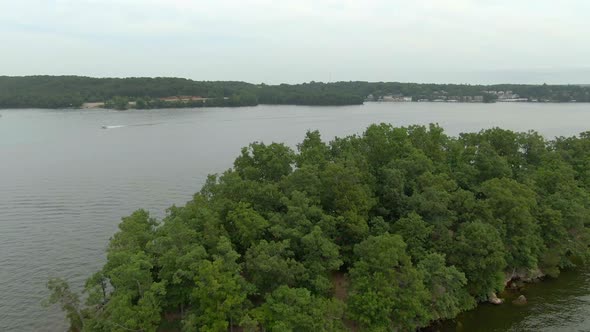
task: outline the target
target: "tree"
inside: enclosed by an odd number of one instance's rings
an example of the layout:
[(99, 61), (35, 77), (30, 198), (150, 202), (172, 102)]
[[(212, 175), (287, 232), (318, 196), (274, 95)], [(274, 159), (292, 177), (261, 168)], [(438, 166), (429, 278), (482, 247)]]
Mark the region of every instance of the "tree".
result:
[(449, 262), (454, 265), (465, 274), (468, 282), (466, 286), (470, 293), (478, 300), (484, 300), (488, 298), (490, 294), (499, 290), (503, 289), (504, 281), (504, 275), (503, 271), (506, 266), (504, 246), (497, 230), (491, 225), (480, 222), (463, 223), (459, 228), (452, 251), (452, 253), (449, 257)]
[(255, 286), (260, 294), (271, 291), (281, 285), (294, 286), (305, 277), (305, 269), (303, 265), (295, 259), (288, 240), (280, 242), (261, 240), (259, 243), (253, 246), (246, 252), (245, 263), (245, 273)]
[(165, 286), (161, 283), (153, 283), (150, 287), (143, 292), (141, 297), (138, 299), (130, 292), (120, 291), (113, 294), (104, 309), (104, 317), (109, 317), (101, 319), (105, 330), (121, 332), (132, 330), (151, 332), (155, 332), (160, 324), (162, 310), (161, 307), (161, 300), (165, 293)]
[(421, 261), (427, 254), (430, 249), (429, 241), (432, 235), (433, 230), (433, 226), (427, 224), (419, 215), (412, 211), (408, 216), (397, 221), (393, 224), (392, 229), (393, 232), (401, 236), (407, 245), (407, 252), (414, 262)]
[(64, 312), (70, 323), (70, 331), (81, 331), (84, 327), (84, 318), (81, 312), (79, 296), (70, 290), (70, 286), (65, 280), (58, 278), (51, 278), (46, 285), (50, 292), (50, 296), (43, 304), (46, 306), (50, 306), (55, 304), (59, 304)]
[(129, 101), (127, 97), (116, 96), (116, 97), (106, 101), (103, 107), (110, 108), (117, 110), (127, 110), (129, 106)]
[(431, 296), (430, 301), (430, 308), (431, 320), (451, 319), (458, 315), (460, 312), (471, 309), (476, 305), (475, 299), (466, 291), (467, 279), (464, 274), (454, 267), (445, 265), (445, 256), (437, 253), (430, 253), (421, 260), (417, 267), (423, 275), (425, 285)]
[(294, 162), (294, 155), (292, 150), (286, 146), (282, 144), (273, 143), (267, 146), (263, 143), (253, 143), (247, 148), (243, 148), (241, 156), (236, 159), (234, 163), (234, 169), (239, 173), (242, 178), (257, 181), (279, 181), (282, 177), (292, 173), (292, 166)]
[(406, 156), (412, 151), (412, 147), (406, 128), (395, 128), (391, 125), (382, 123), (378, 125), (372, 125), (368, 127), (363, 136), (363, 140), (362, 142), (368, 162), (374, 169), (378, 169), (386, 165), (394, 159)]
[(185, 311), (185, 307), (190, 301), (191, 291), (194, 287), (194, 279), (197, 268), (201, 261), (208, 258), (209, 255), (203, 245), (199, 243), (197, 234), (183, 222), (172, 220), (159, 229), (159, 235), (150, 248), (156, 257), (158, 276), (161, 280), (166, 281), (167, 292), (165, 307), (169, 310), (180, 310), (180, 317), (184, 317)]
[(315, 166), (322, 167), (327, 163), (329, 156), (329, 148), (326, 144), (322, 142), (321, 137), (319, 131), (308, 131), (302, 143), (298, 144), (297, 147), (299, 153), (296, 158), (298, 168), (300, 168), (305, 165), (311, 165)]
[(212, 261), (208, 260), (201, 261), (196, 268), (194, 280), (195, 284), (192, 290), (191, 301), (193, 308), (184, 323), (185, 331), (227, 331), (229, 327), (241, 320), (249, 303), (247, 297), (252, 291), (252, 287), (241, 277), (239, 265), (235, 264), (236, 253), (235, 252), (224, 258), (220, 257)]
[(270, 225), (270, 223), (251, 208), (249, 204), (240, 202), (236, 208), (228, 213), (227, 218), (228, 228), (233, 239), (233, 243), (237, 243), (243, 252), (263, 238), (264, 233)]
[(343, 263), (339, 253), (339, 247), (324, 235), (319, 226), (314, 226), (313, 230), (308, 234), (301, 238), (302, 250), (301, 260), (309, 275), (309, 280), (310, 288), (320, 294), (327, 295), (332, 288), (332, 285), (329, 279), (329, 274), (334, 271), (337, 271)]
[(348, 313), (350, 318), (360, 323), (367, 330), (413, 330), (426, 325), (430, 318), (427, 309), (427, 302), (430, 296), (423, 283), (423, 276), (417, 269), (413, 267), (409, 256), (405, 252), (406, 246), (402, 239), (399, 235), (384, 234), (380, 236), (371, 237), (354, 247), (357, 259), (349, 273), (351, 285), (348, 303)]
[(154, 236), (154, 231), (157, 224), (156, 220), (150, 217), (148, 212), (144, 210), (137, 210), (127, 217), (122, 218), (122, 221), (119, 226), (120, 231), (114, 235), (109, 244), (109, 252), (122, 250), (139, 251), (144, 250), (148, 242), (152, 240)]
[(343, 311), (344, 307), (342, 303), (334, 299), (326, 299), (319, 297), (313, 296), (310, 291), (304, 288), (290, 288), (285, 286), (281, 286), (265, 297), (265, 303), (261, 306), (253, 310), (252, 315), (259, 323), (264, 330), (273, 331), (345, 331), (342, 322)]
[(494, 220), (493, 222), (495, 227), (499, 232), (506, 247), (506, 261), (509, 268), (518, 268), (537, 269), (538, 258), (542, 250), (543, 241), (540, 236), (540, 229), (532, 213), (537, 206), (535, 193), (524, 185), (510, 179), (503, 178), (501, 179), (494, 179), (487, 181), (481, 185), (481, 191), (486, 199), (486, 203), (490, 206)]

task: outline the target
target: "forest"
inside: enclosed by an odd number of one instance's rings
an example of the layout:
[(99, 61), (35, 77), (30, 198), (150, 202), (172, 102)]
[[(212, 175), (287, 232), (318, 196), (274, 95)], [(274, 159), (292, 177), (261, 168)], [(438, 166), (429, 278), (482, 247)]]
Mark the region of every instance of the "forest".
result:
[(279, 143), (254, 142), (243, 149), (229, 170), (212, 176), (185, 206), (171, 206), (162, 220), (157, 220), (141, 209), (122, 219), (117, 233), (109, 241), (105, 266), (87, 279), (83, 294), (75, 293), (64, 279), (51, 279), (47, 285), (51, 294), (47, 303), (61, 306), (75, 331), (413, 331), (473, 308), (502, 290), (511, 279), (557, 278), (562, 270), (585, 264), (589, 259), (590, 229), (590, 132), (548, 140), (536, 132), (517, 132), (496, 128), (449, 137), (439, 125), (399, 127), (376, 123), (360, 134), (323, 141), (318, 131), (310, 131), (295, 149)]
[[(225, 106), (250, 106), (262, 104), (317, 105), (361, 105), (368, 96), (378, 97), (388, 95), (409, 96), (416, 100), (435, 100), (443, 96), (468, 97), (481, 96), (485, 102), (493, 102), (498, 98), (488, 91), (510, 91), (526, 99), (553, 102), (590, 102), (590, 86), (570, 85), (526, 85), (504, 84), (500, 85), (430, 84), (387, 82), (365, 82), (357, 81), (328, 83), (314, 82), (299, 84), (282, 84), (278, 85), (256, 84), (232, 81), (197, 81), (181, 78), (96, 78), (76, 76), (30, 76), (18, 77), (0, 76), (0, 108), (80, 108), (84, 103), (93, 102), (107, 103), (107, 107), (125, 109), (129, 104), (120, 104), (124, 100), (135, 103), (137, 108), (212, 107)], [(173, 96), (197, 96), (204, 99), (196, 102), (167, 102), (161, 99)]]

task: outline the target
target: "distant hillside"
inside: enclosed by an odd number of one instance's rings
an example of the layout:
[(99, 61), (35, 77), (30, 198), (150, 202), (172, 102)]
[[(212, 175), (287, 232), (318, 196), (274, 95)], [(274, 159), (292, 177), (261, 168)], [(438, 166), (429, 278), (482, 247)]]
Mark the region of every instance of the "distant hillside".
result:
[(74, 76), (36, 76), (16, 77), (0, 76), (0, 108), (74, 108), (81, 107), (83, 103), (105, 103), (110, 107), (128, 107), (130, 101), (139, 108), (175, 107), (228, 106), (247, 106), (261, 104), (322, 105), (347, 105), (362, 104), (364, 100), (397, 100), (403, 97), (412, 97), (412, 101), (475, 101), (492, 102), (496, 100), (565, 102), (569, 101), (586, 102), (590, 101), (590, 86), (570, 85), (519, 85), (507, 84), (486, 86), (478, 85), (434, 84), (367, 82), (346, 82), (324, 83), (313, 82), (293, 85), (285, 84), (276, 85), (256, 84), (233, 81), (196, 81), (180, 78), (97, 78)]

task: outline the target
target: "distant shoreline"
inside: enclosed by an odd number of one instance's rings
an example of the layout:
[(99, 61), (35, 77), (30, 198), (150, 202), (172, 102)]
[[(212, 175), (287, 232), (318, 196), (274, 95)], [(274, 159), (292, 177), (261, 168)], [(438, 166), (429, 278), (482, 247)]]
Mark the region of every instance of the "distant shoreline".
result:
[(299, 105), (322, 106), (360, 105), (366, 102), (452, 102), (483, 103), (508, 102), (590, 102), (590, 86), (574, 85), (533, 85), (511, 84), (483, 85), (455, 84), (432, 84), (389, 82), (370, 82), (356, 81), (327, 83), (313, 82), (298, 84), (267, 85), (233, 81), (196, 81), (178, 78), (97, 78), (73, 76), (34, 76), (16, 77), (0, 76), (0, 109), (17, 108), (95, 108), (99, 107), (122, 110), (130, 108), (147, 109), (161, 108), (232, 107), (263, 105)]
[[(367, 104), (390, 104), (394, 105), (413, 104), (497, 104), (533, 104), (537, 105), (544, 104), (588, 104), (589, 102), (571, 101), (573, 102), (543, 101), (499, 101), (491, 103), (477, 102), (461, 102), (439, 101), (423, 101), (401, 102), (368, 101), (367, 101), (361, 104), (339, 105), (308, 105), (286, 104), (262, 104), (243, 106), (235, 106), (238, 107), (269, 106), (301, 106), (324, 107), (353, 106), (359, 106)], [(111, 107), (105, 107), (105, 102), (93, 102), (91, 103), (85, 103), (81, 106), (77, 107), (57, 107), (53, 108), (31, 107), (1, 107), (0, 110), (36, 109), (55, 110), (71, 109), (72, 110), (114, 110), (118, 111), (160, 109), (175, 109), (184, 108), (188, 109), (201, 108), (217, 108), (221, 107), (236, 108), (231, 106), (207, 106), (189, 107), (185, 106), (169, 107), (141, 108), (136, 108), (132, 103), (129, 108), (119, 109)]]

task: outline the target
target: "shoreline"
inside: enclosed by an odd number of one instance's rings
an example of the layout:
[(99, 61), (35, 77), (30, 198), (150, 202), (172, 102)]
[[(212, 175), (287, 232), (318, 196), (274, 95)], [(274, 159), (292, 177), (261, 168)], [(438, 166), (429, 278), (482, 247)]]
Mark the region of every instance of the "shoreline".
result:
[[(521, 316), (519, 314), (514, 316), (514, 312), (546, 311), (543, 307), (562, 306), (566, 303), (571, 303), (574, 307), (578, 296), (586, 297), (587, 293), (583, 292), (588, 281), (587, 275), (589, 267), (578, 265), (578, 266), (562, 270), (559, 276), (555, 277), (547, 276), (521, 283), (517, 289), (506, 288), (497, 295), (505, 300), (503, 304), (497, 305), (485, 301), (478, 303), (475, 308), (460, 313), (454, 318), (434, 322), (420, 331), (430, 332), (471, 331), (481, 324), (492, 323), (495, 330), (504, 330), (508, 328), (525, 328), (521, 325), (527, 321), (514, 320)], [(544, 316), (536, 317), (536, 323), (545, 326)], [(520, 295), (526, 295), (526, 304), (518, 301)], [(582, 284), (579, 288), (572, 286)], [(525, 325), (530, 330), (531, 326)], [(553, 314), (559, 315), (559, 311)], [(551, 326), (556, 327), (554, 322)]]
[(100, 102), (85, 103), (79, 107), (61, 107), (57, 108), (53, 107), (49, 108), (31, 106), (17, 107), (0, 107), (0, 110), (42, 109), (43, 110), (61, 110), (65, 109), (78, 110), (115, 110), (120, 111), (135, 110), (178, 109), (191, 108), (195, 109), (200, 108), (237, 108), (263, 106), (302, 106), (317, 107), (321, 108), (326, 107), (336, 107), (359, 106), (367, 104), (390, 104), (394, 105), (407, 104), (458, 104), (462, 105), (469, 104), (529, 104), (540, 105), (549, 104), (553, 105), (558, 104), (564, 105), (573, 104), (590, 104), (590, 101), (575, 101), (571, 102), (549, 101), (500, 101), (488, 103), (484, 102), (451, 102), (429, 101), (396, 102), (386, 101), (367, 101), (361, 104), (345, 104), (325, 105), (303, 104), (278, 104), (262, 103), (254, 105), (220, 106), (193, 106), (189, 105), (185, 106), (181, 106), (177, 105), (168, 107), (142, 108), (130, 107), (125, 109), (121, 109), (104, 107), (104, 103)]

